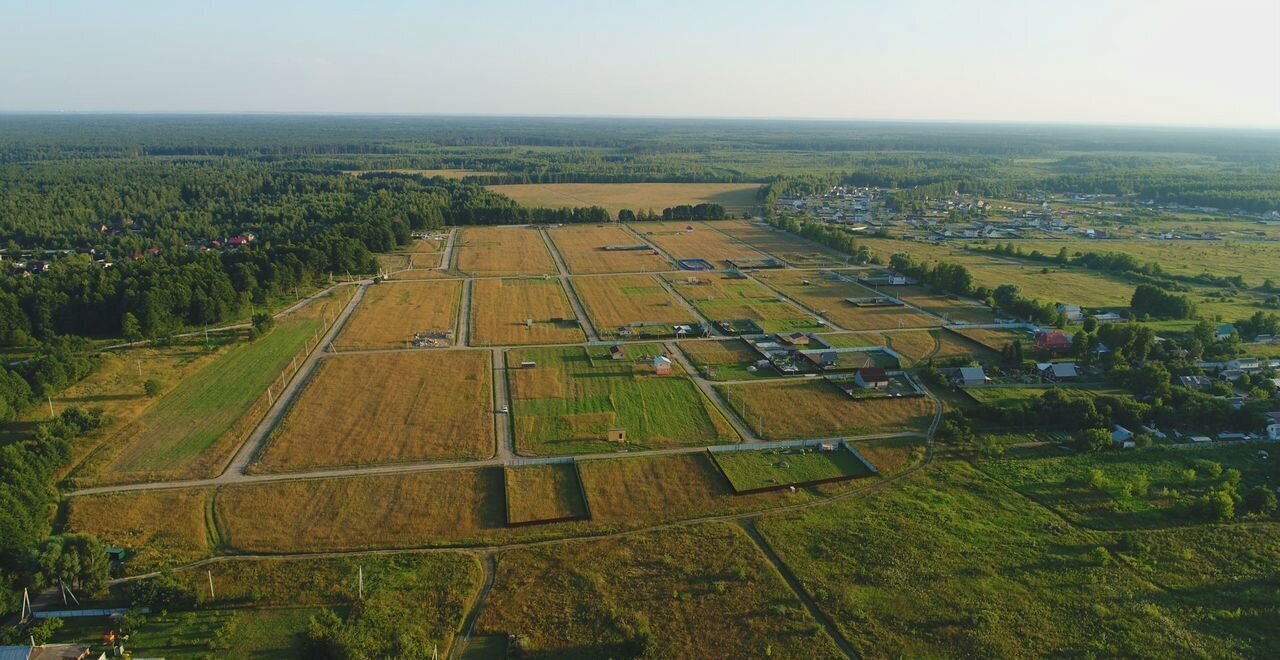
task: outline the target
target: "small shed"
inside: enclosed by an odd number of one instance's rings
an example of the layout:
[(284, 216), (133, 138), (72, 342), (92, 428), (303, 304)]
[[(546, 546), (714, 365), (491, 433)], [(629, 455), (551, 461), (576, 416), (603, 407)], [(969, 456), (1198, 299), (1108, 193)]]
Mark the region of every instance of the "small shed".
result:
[(608, 441), (614, 443), (626, 443), (626, 434), (625, 429), (621, 428), (608, 429), (607, 436)]
[(889, 379), (885, 369), (877, 367), (868, 367), (870, 368), (859, 369), (855, 377), (855, 382), (860, 388), (867, 389), (883, 389), (888, 387), (889, 383)]
[(1111, 435), (1113, 443), (1121, 448), (1130, 449), (1135, 447), (1134, 436), (1133, 432), (1120, 425), (1115, 425)]
[(614, 360), (622, 360), (626, 358), (625, 349), (622, 345), (614, 345), (610, 347), (609, 352), (610, 357)]
[(672, 372), (673, 364), (671, 359), (663, 354), (654, 358), (653, 365), (656, 375), (670, 375)]

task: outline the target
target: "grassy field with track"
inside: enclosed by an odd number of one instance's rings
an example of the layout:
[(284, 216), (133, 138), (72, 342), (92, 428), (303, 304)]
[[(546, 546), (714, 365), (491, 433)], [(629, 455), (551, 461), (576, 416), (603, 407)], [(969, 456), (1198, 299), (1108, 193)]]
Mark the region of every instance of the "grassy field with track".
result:
[(460, 230), (454, 242), (453, 269), (464, 275), (479, 277), (556, 274), (557, 269), (539, 230), (532, 227), (468, 227)]
[(849, 257), (835, 251), (785, 231), (775, 229), (764, 223), (748, 220), (729, 220), (709, 223), (710, 226), (758, 250), (776, 257), (793, 266), (802, 268), (840, 265), (846, 263)]
[(705, 316), (712, 322), (745, 319), (755, 321), (767, 333), (811, 332), (819, 330), (816, 319), (803, 310), (784, 300), (776, 293), (754, 281), (715, 273), (682, 273), (662, 275), (677, 293), (687, 299)]
[(74, 497), (66, 499), (63, 505), (63, 523), (66, 531), (92, 534), (111, 547), (123, 549), (127, 552), (129, 573), (136, 573), (203, 559), (212, 551), (207, 523), (207, 509), (212, 490), (201, 488), (190, 489), (147, 491)]
[(824, 451), (814, 447), (714, 452), (711, 455), (737, 492), (768, 488), (774, 488), (823, 480), (865, 476), (873, 473), (849, 451), (842, 447), (832, 451)]
[(761, 270), (753, 274), (758, 280), (823, 316), (845, 330), (870, 330), (927, 327), (939, 326), (942, 322), (907, 307), (857, 307), (845, 300), (849, 298), (867, 298), (881, 295), (858, 284), (837, 279), (816, 271), (774, 270)]
[(573, 343), (585, 341), (586, 337), (576, 319), (576, 314), (559, 279), (494, 279), (473, 281), (469, 345), (499, 345)]
[(603, 226), (569, 226), (552, 228), (548, 231), (570, 272), (576, 274), (617, 273), (672, 270), (675, 266), (653, 249), (641, 250), (605, 250), (606, 246), (643, 246), (645, 242), (619, 225)]
[(576, 467), (570, 463), (565, 464), (531, 465), (505, 468), (505, 479), (508, 522), (514, 524), (531, 523), (542, 521), (585, 517), (587, 513), (586, 505), (579, 484)]
[(690, 259), (704, 259), (719, 268), (729, 268), (728, 260), (739, 259), (763, 259), (767, 255), (739, 242), (701, 222), (658, 221), (631, 224), (631, 228), (677, 260)]
[(326, 356), (269, 439), (252, 470), (265, 473), (300, 471), (317, 468), (366, 466), (385, 463), (453, 459), (478, 459), (493, 456), (494, 447), (491, 368), (489, 351), (440, 351), (396, 352)]
[(458, 280), (395, 283), (384, 283), (371, 286), (334, 343), (341, 350), (362, 350), (408, 347), (417, 333), (444, 333), (456, 327), (463, 284)]
[(524, 207), (565, 208), (597, 206), (606, 208), (614, 217), (621, 208), (640, 212), (651, 210), (660, 214), (664, 208), (703, 203), (715, 203), (724, 206), (727, 212), (736, 214), (750, 211), (757, 206), (756, 195), (760, 184), (724, 183), (559, 183), (551, 184), (488, 185), (489, 189), (512, 198)]
[[(754, 371), (748, 371), (760, 358), (758, 353), (740, 338), (726, 340), (694, 340), (678, 342), (678, 347), (703, 376), (715, 381), (742, 380), (764, 377), (777, 377), (779, 374), (771, 368)], [(708, 374), (714, 368), (714, 378)]]
[(669, 293), (650, 275), (616, 275), (572, 278), (572, 285), (598, 333), (602, 335), (615, 335), (620, 327), (638, 323), (659, 322), (673, 324), (692, 324), (696, 322), (695, 315)]
[(769, 382), (716, 386), (725, 399), (754, 431), (766, 440), (808, 439), (907, 431), (923, 432), (931, 420), (933, 409), (927, 398), (915, 398), (854, 400), (835, 386), (825, 381), (808, 379), (803, 381)]

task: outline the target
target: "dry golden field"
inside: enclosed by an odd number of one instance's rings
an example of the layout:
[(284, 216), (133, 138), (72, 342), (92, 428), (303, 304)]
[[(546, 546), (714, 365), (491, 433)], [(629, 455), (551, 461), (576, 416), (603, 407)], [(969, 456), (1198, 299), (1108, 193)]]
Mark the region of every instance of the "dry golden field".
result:
[(211, 491), (207, 489), (181, 489), (73, 497), (64, 501), (66, 531), (92, 534), (110, 546), (126, 550), (130, 561), (128, 565), (131, 572), (137, 573), (161, 567), (186, 563), (206, 557), (210, 552), (209, 539), (210, 531), (207, 527), (207, 507)]
[(403, 254), (380, 254), (376, 256), (380, 270), (392, 273), (410, 268), (411, 257), (415, 255)]
[(427, 350), (415, 352), (394, 352), (327, 356), (292, 405), (285, 419), (270, 437), (259, 460), (253, 466), (256, 472), (287, 472), (326, 467), (353, 466), (445, 459), (477, 459), (492, 456), (494, 449), (491, 367), (489, 351)]
[(779, 294), (750, 279), (736, 279), (720, 273), (698, 273), (686, 272), (660, 275), (682, 296), (688, 300), (705, 316), (712, 321), (721, 321), (747, 319), (757, 322), (766, 332), (783, 332), (807, 329), (817, 329), (816, 322), (808, 313), (788, 302), (782, 300)]
[(761, 259), (769, 256), (734, 240), (704, 223), (698, 222), (642, 222), (632, 224), (631, 228), (653, 243), (660, 247), (675, 259), (703, 259), (721, 268), (728, 268), (727, 260), (738, 259)]
[(777, 381), (737, 385), (717, 385), (726, 400), (752, 429), (767, 441), (845, 436), (904, 431), (925, 431), (934, 412), (928, 398), (875, 399), (853, 400), (833, 385), (823, 380)]
[(992, 359), (996, 356), (982, 345), (951, 333), (943, 329), (888, 331), (873, 333), (838, 333), (822, 335), (823, 340), (837, 348), (871, 346), (886, 346), (904, 357), (904, 366), (909, 367), (927, 359), (941, 360), (952, 357), (965, 356), (984, 361)]
[(335, 342), (337, 348), (345, 350), (399, 348), (408, 346), (416, 333), (442, 333), (455, 328), (463, 285), (460, 280), (443, 280), (399, 283), (384, 283), (371, 286)]
[[(498, 345), (572, 343), (585, 341), (585, 337), (559, 278), (545, 279), (489, 279), (473, 281), (469, 343), (476, 345)], [(525, 325), (530, 318), (533, 325)]]
[(532, 227), (468, 227), (458, 231), (454, 253), (454, 269), (466, 275), (480, 277), (555, 274), (557, 269), (540, 231)]
[(925, 438), (916, 436), (907, 436), (857, 441), (850, 443), (852, 447), (877, 469), (880, 476), (891, 476), (921, 464), (926, 456), (927, 448)]
[(1028, 332), (1022, 330), (990, 328), (956, 328), (956, 333), (977, 343), (993, 351), (1001, 351), (1009, 343), (1016, 340), (1022, 342), (1025, 347), (1032, 347), (1034, 343)]
[(575, 466), (569, 462), (565, 464), (535, 465), (505, 468), (505, 481), (508, 522), (515, 524), (585, 517), (586, 507), (579, 484)]
[(870, 330), (940, 326), (941, 322), (906, 307), (859, 308), (846, 301), (846, 298), (874, 297), (878, 294), (858, 284), (835, 279), (816, 271), (764, 270), (753, 273), (757, 279), (822, 315), (845, 330)]
[(607, 333), (634, 323), (650, 322), (679, 323), (696, 323), (694, 315), (669, 293), (651, 275), (604, 276), (574, 277), (571, 282), (581, 302), (598, 332)]
[(761, 251), (776, 257), (796, 267), (810, 267), (839, 265), (846, 262), (847, 257), (826, 247), (782, 230), (777, 230), (764, 223), (750, 220), (728, 220), (709, 223), (710, 226)]
[(730, 213), (740, 213), (753, 210), (757, 205), (755, 196), (760, 184), (720, 183), (566, 183), (562, 184), (523, 184), (487, 186), (491, 190), (506, 195), (523, 206), (553, 208), (600, 206), (614, 215), (623, 208), (639, 212), (651, 210), (659, 214), (666, 208), (685, 204), (712, 203), (720, 204)]
[(676, 267), (655, 250), (619, 251), (606, 251), (604, 246), (627, 246), (640, 245), (644, 242), (618, 225), (601, 226), (570, 226), (555, 228), (548, 231), (570, 272), (577, 274), (617, 273), (670, 270)]
[(951, 298), (945, 295), (931, 293), (923, 287), (915, 286), (890, 286), (881, 288), (880, 291), (925, 311), (953, 322), (962, 322), (978, 324), (989, 324), (995, 322), (996, 316), (988, 307), (973, 302)]
[(415, 240), (406, 251), (412, 253), (429, 253), (438, 252), (442, 250), (446, 241), (441, 239), (421, 238)]
[(415, 269), (434, 269), (440, 266), (442, 257), (442, 253), (414, 253), (409, 255), (410, 261), (410, 266)]
[[(504, 501), (501, 468), (474, 469), (280, 482), (224, 487), (215, 496), (216, 511), (226, 546), (233, 551), (274, 553), (420, 547), (430, 545), (451, 545), (477, 540), (500, 532), (505, 528)], [(264, 512), (264, 503), (270, 503), (269, 515)]]
[(420, 281), (450, 279), (456, 279), (458, 276), (449, 273), (443, 270), (435, 269), (410, 269), (390, 273), (387, 278), (389, 280), (404, 281)]

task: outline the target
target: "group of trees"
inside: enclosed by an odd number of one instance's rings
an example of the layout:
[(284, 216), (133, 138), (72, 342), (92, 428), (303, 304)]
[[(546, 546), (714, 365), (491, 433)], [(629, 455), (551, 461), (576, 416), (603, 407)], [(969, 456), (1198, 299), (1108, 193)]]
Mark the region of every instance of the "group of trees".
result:
[(1130, 302), (1130, 307), (1133, 313), (1137, 315), (1165, 319), (1185, 319), (1193, 317), (1195, 313), (1195, 305), (1185, 296), (1169, 293), (1151, 284), (1140, 284), (1136, 288)]
[(840, 227), (820, 222), (810, 222), (787, 217), (769, 216), (768, 221), (771, 225), (823, 245), (850, 256), (853, 263), (864, 264), (872, 261), (872, 256), (868, 248), (857, 243), (853, 234)]

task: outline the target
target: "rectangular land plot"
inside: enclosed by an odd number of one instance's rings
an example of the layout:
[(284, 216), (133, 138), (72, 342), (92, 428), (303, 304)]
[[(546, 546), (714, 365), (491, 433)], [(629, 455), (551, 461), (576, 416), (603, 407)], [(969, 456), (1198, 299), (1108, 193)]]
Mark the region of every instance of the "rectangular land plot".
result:
[(278, 428), (274, 431), (254, 468), (261, 472), (285, 472), (326, 467), (353, 466), (446, 459), (477, 459), (490, 457), (495, 451), (490, 353), (486, 351), (445, 350), (334, 355), (324, 358)]
[(505, 467), (504, 475), (506, 491), (508, 524), (514, 526), (582, 519), (588, 516), (586, 503), (581, 489), (576, 466), (572, 463)]
[(995, 322), (996, 316), (988, 307), (975, 302), (933, 293), (923, 287), (915, 286), (886, 286), (879, 289), (882, 293), (898, 298), (909, 304), (954, 323), (990, 324)]
[(988, 328), (955, 328), (954, 332), (959, 335), (983, 346), (992, 351), (998, 352), (1003, 350), (1005, 346), (1014, 341), (1019, 341), (1028, 349), (1034, 346), (1034, 339), (1026, 330), (1016, 329)]
[(690, 311), (662, 287), (652, 275), (615, 275), (604, 276), (576, 277), (572, 279), (572, 285), (597, 331), (602, 335), (617, 336), (621, 328), (639, 323), (696, 324), (697, 320)]
[(812, 439), (906, 431), (924, 432), (933, 414), (933, 406), (927, 398), (888, 398), (856, 401), (826, 380), (806, 379), (802, 381), (766, 382), (750, 384), (717, 386), (725, 399), (757, 434), (768, 440)]
[[(516, 443), (521, 454), (550, 455), (732, 443), (739, 440), (727, 422), (690, 379), (682, 375), (655, 376), (652, 360), (663, 351), (658, 344), (625, 344), (623, 359), (612, 359), (607, 346), (559, 348), (516, 349), (508, 352), (508, 359)], [(625, 429), (626, 437), (622, 444), (608, 441), (608, 431), (617, 428)], [(525, 360), (537, 363), (535, 367), (513, 368)]]
[(414, 253), (409, 255), (410, 259), (410, 267), (416, 269), (433, 269), (437, 268), (441, 265), (442, 253)]
[(731, 213), (741, 213), (755, 208), (759, 184), (747, 183), (553, 183), (549, 184), (521, 184), (488, 186), (488, 188), (512, 198), (523, 206), (553, 208), (601, 206), (614, 215), (621, 209), (630, 209), (638, 212), (650, 209), (660, 212), (664, 208), (683, 204), (718, 203)]
[(874, 473), (851, 451), (843, 445), (839, 445), (833, 450), (827, 451), (815, 446), (741, 451), (714, 451), (709, 453), (737, 493), (780, 489), (790, 486), (842, 480), (870, 476)]
[(771, 368), (754, 371), (747, 370), (761, 359), (759, 354), (742, 339), (731, 339), (729, 340), (689, 340), (678, 342), (677, 346), (704, 377), (714, 381), (746, 380), (758, 377), (776, 377), (780, 375)]
[(477, 277), (556, 274), (557, 269), (540, 231), (532, 227), (468, 227), (460, 230), (455, 242), (454, 268), (463, 274)]
[(585, 337), (559, 278), (545, 279), (496, 279), (474, 280), (472, 284), (472, 306), (469, 342), (475, 345), (499, 345), (573, 343), (585, 341)]
[(738, 259), (763, 259), (769, 256), (739, 242), (701, 222), (644, 222), (632, 224), (631, 228), (662, 249), (677, 260), (690, 259), (702, 259), (712, 263), (719, 268), (729, 268), (728, 260)]
[(753, 280), (719, 273), (684, 273), (662, 275), (677, 293), (689, 300), (701, 313), (714, 323), (746, 319), (752, 321), (764, 331), (770, 333), (813, 332), (822, 328), (810, 314), (786, 301), (778, 294)]
[(207, 506), (211, 493), (209, 489), (183, 489), (129, 492), (67, 498), (64, 503), (65, 529), (70, 532), (92, 534), (109, 546), (127, 551), (128, 567), (132, 573), (204, 559), (210, 552), (210, 531), (207, 526)]
[(755, 278), (820, 314), (845, 330), (872, 330), (939, 326), (942, 322), (907, 307), (858, 307), (848, 302), (847, 298), (861, 298), (878, 296), (875, 292), (855, 283), (838, 279), (825, 272), (785, 270), (772, 270), (754, 272)]
[[(215, 511), (227, 548), (242, 552), (289, 553), (316, 551), (340, 551), (454, 545), (495, 535), (506, 528), (504, 495), (500, 467), (308, 480), (287, 481), (225, 487), (215, 495)], [(264, 515), (263, 503), (270, 503), (270, 515)]]
[(431, 281), (377, 284), (367, 288), (365, 296), (334, 343), (340, 350), (358, 350), (410, 347), (416, 335), (446, 335), (454, 330), (457, 322), (461, 294), (463, 286), (460, 280)]
[(776, 229), (765, 223), (748, 220), (728, 220), (711, 223), (712, 227), (761, 251), (772, 255), (796, 267), (817, 267), (838, 265), (848, 262), (848, 257), (822, 245), (812, 242), (783, 230)]
[(649, 245), (618, 225), (600, 226), (570, 226), (553, 228), (548, 231), (570, 272), (577, 274), (617, 273), (671, 270), (674, 266)]
[(905, 367), (910, 367), (924, 360), (940, 360), (952, 357), (967, 356), (982, 362), (988, 362), (998, 359), (998, 355), (982, 345), (944, 329), (918, 330), (822, 334), (821, 339), (836, 348), (875, 346), (885, 346), (902, 356)]

